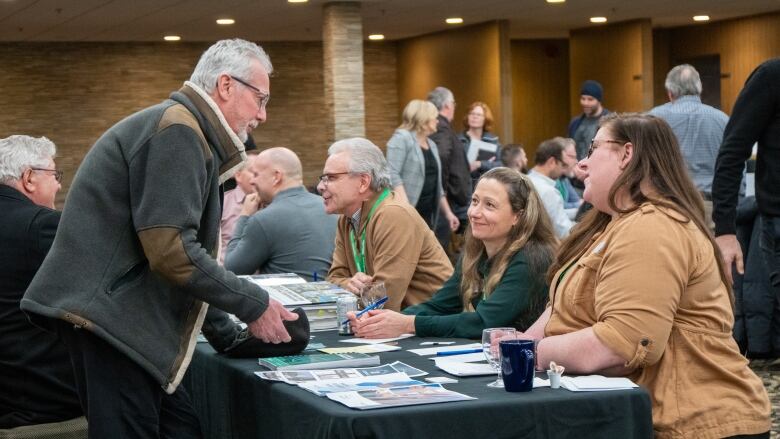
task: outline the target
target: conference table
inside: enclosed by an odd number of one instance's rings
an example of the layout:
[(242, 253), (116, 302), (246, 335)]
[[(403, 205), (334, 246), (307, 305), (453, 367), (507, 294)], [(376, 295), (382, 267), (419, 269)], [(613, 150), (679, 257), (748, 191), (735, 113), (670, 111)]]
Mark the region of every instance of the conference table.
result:
[[(483, 438), (653, 438), (650, 397), (642, 388), (596, 392), (572, 392), (562, 389), (538, 388), (526, 393), (511, 393), (487, 386), (496, 376), (453, 377), (438, 369), (430, 359), (407, 351), (419, 347), (422, 341), (444, 341), (444, 339), (412, 337), (398, 341), (403, 350), (377, 354), (383, 364), (399, 361), (430, 373), (426, 377), (448, 377), (457, 379), (458, 383), (444, 384), (446, 388), (478, 399), (474, 400), (368, 410), (356, 410), (286, 383), (262, 380), (253, 373), (264, 369), (254, 359), (232, 359), (216, 353), (207, 343), (199, 343), (183, 385), (190, 392), (206, 438), (384, 438), (401, 439), (424, 438), (468, 439)], [(328, 347), (347, 347), (335, 331), (314, 332), (313, 343), (322, 343)], [(473, 340), (446, 339), (461, 344), (473, 343)]]

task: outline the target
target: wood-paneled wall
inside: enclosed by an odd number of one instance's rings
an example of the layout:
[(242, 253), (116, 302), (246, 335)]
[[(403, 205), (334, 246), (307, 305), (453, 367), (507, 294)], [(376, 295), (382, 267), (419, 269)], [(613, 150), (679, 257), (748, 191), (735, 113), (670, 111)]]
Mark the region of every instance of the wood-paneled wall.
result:
[[(3, 109), (0, 113), (0, 137), (16, 134), (47, 136), (58, 146), (57, 166), (65, 171), (63, 189), (58, 196), (57, 205), (61, 207), (73, 176), (85, 153), (103, 132), (118, 121), (134, 112), (163, 100), (189, 77), (206, 44), (80, 43), (0, 43), (0, 93), (3, 97)], [(325, 126), (327, 120), (324, 105), (323, 56), (321, 42), (275, 42), (263, 44), (276, 68), (271, 80), (272, 98), (268, 107), (268, 121), (252, 133), (259, 147), (286, 146), (297, 152), (303, 164), (305, 184), (312, 184), (321, 171), (329, 144)], [(395, 43), (388, 42), (380, 44), (366, 44), (364, 51), (367, 136), (382, 146), (398, 123), (395, 53)]]
[(514, 136), (510, 140), (514, 143), (522, 143), (529, 159), (533, 159), (536, 149), (542, 141), (557, 136), (565, 136), (569, 117), (569, 43), (565, 38), (554, 40), (513, 40), (511, 55), (513, 88)]
[(663, 94), (660, 103), (665, 101), (663, 89), (663, 82), (669, 69), (674, 66), (676, 60), (701, 56), (719, 54), (721, 66), (721, 109), (730, 115), (734, 103), (747, 78), (754, 68), (766, 60), (780, 56), (780, 12), (698, 25), (694, 25), (656, 31), (655, 44), (664, 46), (656, 51), (657, 72), (662, 69), (662, 76), (657, 80), (656, 91), (656, 100), (659, 96), (659, 86)]
[(490, 22), (426, 35), (405, 40), (399, 42), (397, 64), (398, 75), (399, 115), (406, 104), (413, 99), (425, 99), (429, 91), (438, 86), (448, 87), (453, 93), (457, 103), (453, 126), (457, 132), (463, 129), (462, 119), (469, 104), (475, 101), (484, 101), (490, 106), (496, 120), (493, 131), (502, 137), (505, 133), (501, 121), (503, 116), (501, 41), (504, 37), (501, 22)]
[(653, 57), (651, 24), (649, 18), (580, 29), (571, 32), (569, 49), (570, 57), (570, 115), (581, 114), (581, 107), (579, 103), (579, 91), (583, 80), (591, 79), (599, 81), (604, 89), (604, 106), (613, 111), (641, 111), (653, 104)]

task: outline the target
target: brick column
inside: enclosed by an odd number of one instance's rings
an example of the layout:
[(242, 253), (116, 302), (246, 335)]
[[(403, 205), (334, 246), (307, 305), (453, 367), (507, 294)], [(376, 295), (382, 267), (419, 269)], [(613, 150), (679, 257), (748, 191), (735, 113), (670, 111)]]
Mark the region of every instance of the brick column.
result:
[(363, 57), (363, 42), (362, 19), (360, 12), (360, 2), (332, 2), (324, 5), (323, 14), (323, 53), (325, 102), (328, 121), (328, 137), (330, 141), (351, 137), (365, 137), (365, 115), (363, 75), (364, 70)]

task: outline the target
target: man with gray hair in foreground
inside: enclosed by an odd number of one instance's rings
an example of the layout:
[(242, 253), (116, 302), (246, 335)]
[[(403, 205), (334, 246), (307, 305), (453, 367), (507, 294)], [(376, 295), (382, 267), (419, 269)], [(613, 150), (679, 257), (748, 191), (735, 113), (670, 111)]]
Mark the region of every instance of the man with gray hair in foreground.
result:
[(654, 108), (648, 113), (664, 120), (670, 125), (678, 140), (689, 174), (705, 201), (705, 215), (711, 228), (715, 225), (710, 222), (712, 211), (712, 184), (717, 156), (722, 140), (728, 117), (724, 112), (701, 102), (702, 84), (699, 74), (695, 68), (688, 64), (682, 64), (671, 69), (666, 78), (665, 85), (670, 102)]
[(221, 203), (220, 184), (232, 176), (245, 158), (243, 142), (253, 128), (265, 121), (272, 65), (266, 53), (254, 43), (238, 39), (218, 41), (203, 53), (189, 80), (166, 101), (133, 114), (110, 128), (87, 153), (73, 181), (54, 244), (20, 304), (33, 322), (57, 332), (68, 348), (76, 380), (76, 385), (92, 438), (116, 438), (201, 437), (196, 418), (178, 416), (170, 409), (191, 407), (178, 387), (188, 366), (209, 304), (234, 315), (248, 324), (249, 332), (266, 342), (279, 343), (291, 340), (282, 321), (298, 319), (259, 287), (220, 267), (215, 259), (218, 246)]
[(254, 159), (248, 171), (252, 176), (249, 182), (256, 192), (245, 196), (240, 215), (236, 223), (234, 234), (227, 247), (224, 267), (237, 274), (270, 273), (295, 273), (311, 282), (315, 275), (324, 280), (330, 267), (333, 252), (337, 218), (325, 212), (322, 198), (307, 191), (303, 184), (302, 165), (297, 155), (288, 148), (278, 147), (264, 150)]
[(370, 282), (384, 282), (388, 296), (385, 308), (398, 311), (404, 307), (424, 302), (432, 296), (452, 274), (452, 265), (430, 229), (412, 205), (397, 199), (390, 189), (390, 177), (386, 161), (380, 149), (371, 142), (362, 138), (352, 138), (335, 142), (328, 150), (328, 157), (317, 189), (323, 196), (326, 213), (339, 215), (333, 260), (327, 280), (357, 294)]

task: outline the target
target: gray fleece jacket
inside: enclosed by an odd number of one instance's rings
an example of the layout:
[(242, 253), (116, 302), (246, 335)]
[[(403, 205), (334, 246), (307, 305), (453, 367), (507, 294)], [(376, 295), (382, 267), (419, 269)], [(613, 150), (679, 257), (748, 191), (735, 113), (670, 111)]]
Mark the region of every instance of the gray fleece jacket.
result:
[(132, 115), (110, 128), (88, 152), (73, 181), (53, 246), (22, 300), (21, 307), (33, 321), (45, 326), (49, 318), (62, 319), (92, 332), (129, 357), (152, 375), (168, 393), (174, 392), (188, 366), (209, 303), (248, 322), (257, 319), (269, 305), (267, 292), (221, 268), (214, 259), (218, 241), (221, 212), (219, 185), (233, 174), (244, 158), (243, 145), (227, 124), (214, 102), (194, 84), (186, 83), (170, 99)]

